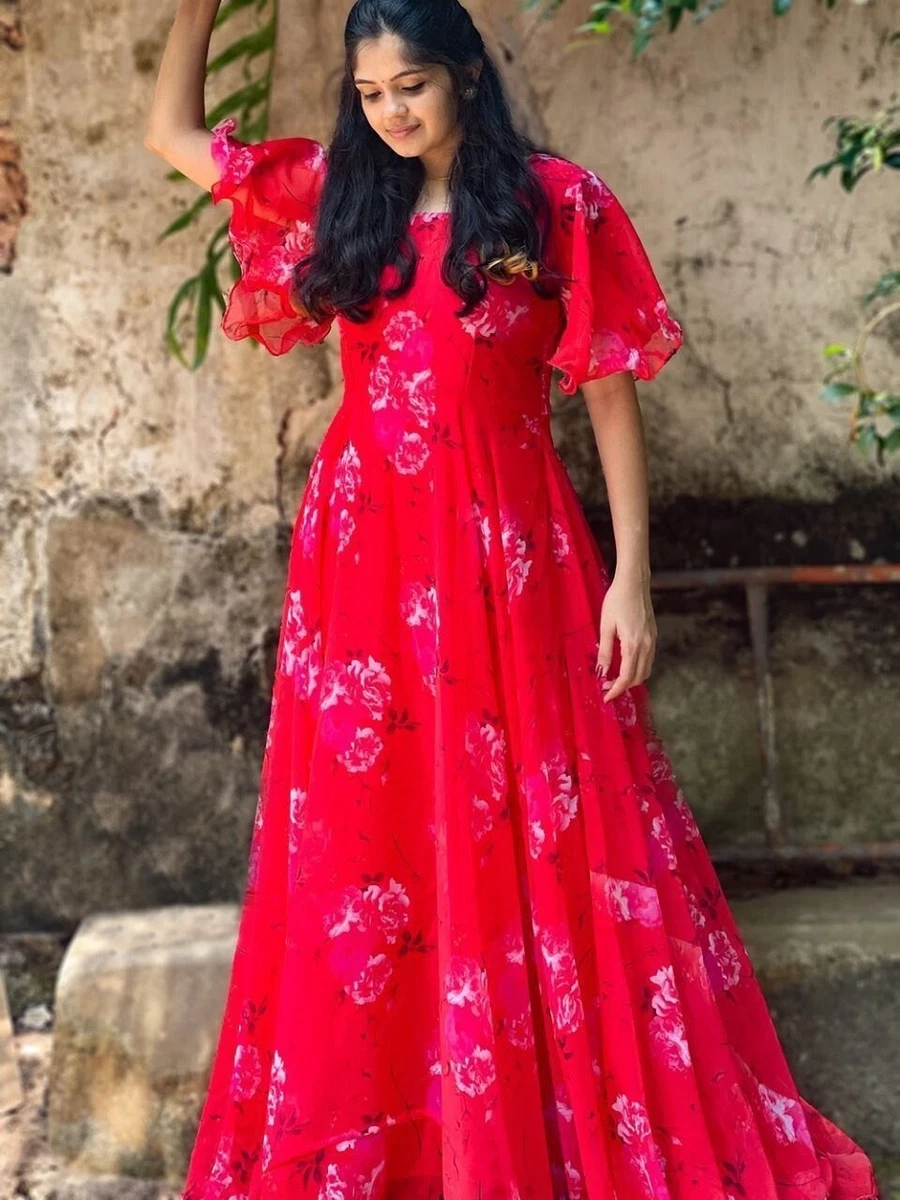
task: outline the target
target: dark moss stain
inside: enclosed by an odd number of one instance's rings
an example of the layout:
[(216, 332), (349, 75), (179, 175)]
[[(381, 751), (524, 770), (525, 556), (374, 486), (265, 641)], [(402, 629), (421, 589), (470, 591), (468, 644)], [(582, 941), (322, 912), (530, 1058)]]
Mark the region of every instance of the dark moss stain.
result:
[(149, 74), (155, 70), (160, 48), (157, 40), (144, 38), (136, 40), (132, 47), (132, 53), (135, 70), (140, 74)]
[[(877, 489), (843, 489), (832, 501), (810, 502), (762, 496), (736, 500), (689, 496), (651, 505), (651, 559), (654, 571), (747, 566), (900, 562), (900, 479)], [(609, 511), (605, 506), (587, 511), (588, 520), (612, 566), (614, 547)]]
[(0, 685), (0, 739), (21, 774), (29, 780), (46, 784), (47, 778), (61, 765), (56, 710), (45, 689), (43, 673), (36, 673), (27, 677), (3, 681)]
[(241, 736), (260, 753), (264, 740), (270, 706), (279, 631), (277, 627), (269, 627), (260, 645), (250, 648), (236, 675), (229, 678), (223, 671), (219, 650), (211, 646), (199, 657), (181, 659), (177, 663), (161, 665), (152, 678), (151, 684), (154, 695), (160, 699), (169, 691), (186, 683), (194, 683), (200, 686), (204, 697), (205, 711), (209, 724), (228, 740)]

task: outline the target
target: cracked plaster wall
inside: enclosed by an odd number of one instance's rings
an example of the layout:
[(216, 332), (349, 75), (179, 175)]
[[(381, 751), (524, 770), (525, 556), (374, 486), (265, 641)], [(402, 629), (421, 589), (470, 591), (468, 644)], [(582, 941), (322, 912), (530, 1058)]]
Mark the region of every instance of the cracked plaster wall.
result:
[[(208, 212), (202, 232), (156, 241), (194, 186), (167, 183), (164, 165), (142, 147), (143, 125), (172, 8), (110, 0), (0, 0), (0, 394), (3, 400), (0, 492), (0, 921), (6, 928), (69, 927), (90, 909), (236, 897), (242, 883), (264, 730), (291, 521), (312, 455), (341, 395), (335, 338), (277, 361), (216, 336), (206, 365), (191, 375), (165, 349), (164, 310), (220, 215)], [(892, 77), (888, 6), (804, 7), (776, 23), (765, 4), (734, 3), (696, 29), (684, 28), (633, 63), (625, 33), (581, 49), (564, 49), (575, 9), (534, 30), (513, 2), (472, 7), (506, 73), (516, 109), (535, 137), (600, 172), (630, 210), (686, 333), (686, 347), (654, 384), (643, 386), (655, 515), (655, 565), (767, 560), (819, 548), (836, 560), (895, 555), (896, 472), (880, 472), (845, 446), (845, 416), (817, 400), (821, 345), (854, 334), (858, 298), (900, 251), (895, 186), (871, 178), (850, 198), (832, 180), (804, 187), (804, 175), (831, 150), (821, 119), (884, 101)], [(839, 837), (892, 836), (891, 774), (876, 766), (864, 713), (895, 676), (884, 598), (834, 598), (813, 620), (791, 600), (774, 641), (776, 684), (784, 683), (783, 745), (801, 833)], [(758, 783), (749, 652), (741, 608), (724, 601), (662, 608), (657, 710), (698, 817), (713, 840), (758, 842)], [(345, 6), (298, 1), (283, 7), (271, 133), (328, 137)], [(578, 398), (558, 407), (553, 434), (603, 538), (603, 484), (586, 415)], [(838, 731), (820, 679), (827, 666), (859, 697), (859, 721)], [(834, 752), (858, 763), (864, 803), (848, 813)], [(873, 369), (896, 372), (897, 338), (878, 341)]]

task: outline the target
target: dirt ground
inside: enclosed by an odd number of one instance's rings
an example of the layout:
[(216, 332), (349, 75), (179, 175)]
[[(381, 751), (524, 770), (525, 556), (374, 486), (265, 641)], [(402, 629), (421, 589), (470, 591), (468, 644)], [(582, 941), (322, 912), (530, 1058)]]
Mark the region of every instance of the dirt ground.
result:
[(55, 1161), (47, 1149), (46, 1120), (47, 1085), (53, 1033), (49, 1030), (41, 1032), (19, 1032), (14, 1036), (25, 1097), (24, 1105), (12, 1112), (0, 1113), (0, 1200), (180, 1200), (179, 1190), (156, 1183), (112, 1177), (89, 1177), (69, 1173)]

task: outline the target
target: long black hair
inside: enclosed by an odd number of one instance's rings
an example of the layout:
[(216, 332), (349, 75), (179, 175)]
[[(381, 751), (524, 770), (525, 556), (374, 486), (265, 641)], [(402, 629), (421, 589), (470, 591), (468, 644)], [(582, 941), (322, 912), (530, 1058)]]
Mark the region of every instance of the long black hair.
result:
[[(401, 41), (410, 65), (443, 64), (450, 73), (461, 137), (450, 171), (451, 231), (441, 276), (463, 299), (458, 315), (467, 315), (485, 295), (488, 277), (510, 283), (515, 274), (524, 272), (540, 295), (554, 295), (559, 285), (540, 263), (549, 219), (546, 195), (527, 156), (542, 149), (515, 127), (499, 74), (469, 13), (458, 0), (355, 0), (344, 29), (345, 61), (337, 121), (327, 154), (327, 170), (318, 210), (314, 252), (297, 265), (293, 283), (304, 308), (319, 319), (338, 312), (359, 323), (372, 315), (371, 301), (378, 293), (382, 271), (392, 263), (397, 280), (384, 294), (391, 298), (403, 294), (413, 282), (418, 254), (407, 227), (426, 174), (420, 158), (397, 155), (370, 126), (353, 81), (359, 43), (393, 33)], [(477, 264), (467, 258), (469, 247), (475, 247)], [(478, 66), (481, 70), (475, 83), (469, 69)]]

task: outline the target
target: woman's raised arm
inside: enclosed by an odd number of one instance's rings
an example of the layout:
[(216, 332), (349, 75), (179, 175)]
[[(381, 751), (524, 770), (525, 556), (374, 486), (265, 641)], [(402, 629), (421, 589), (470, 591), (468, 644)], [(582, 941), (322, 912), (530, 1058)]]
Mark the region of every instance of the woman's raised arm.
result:
[(144, 145), (207, 191), (219, 177), (219, 171), (210, 154), (212, 134), (206, 126), (205, 107), (205, 78), (210, 39), (221, 0), (179, 0), (176, 14), (161, 60), (144, 141)]

